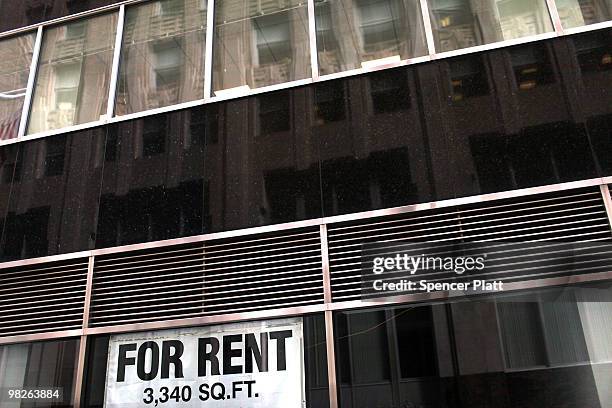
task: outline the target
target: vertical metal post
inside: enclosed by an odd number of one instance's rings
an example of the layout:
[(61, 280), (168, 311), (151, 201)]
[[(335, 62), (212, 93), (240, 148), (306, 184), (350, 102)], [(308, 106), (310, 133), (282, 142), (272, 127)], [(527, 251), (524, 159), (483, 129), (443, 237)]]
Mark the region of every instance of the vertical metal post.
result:
[(612, 230), (612, 197), (611, 197), (609, 188), (607, 184), (603, 184), (601, 185), (600, 186), (600, 190), (604, 204), (608, 219), (611, 228)]
[(333, 325), (333, 316), (332, 311), (328, 310), (325, 313), (326, 343), (327, 351), (327, 362), (329, 391), (329, 396), (330, 408), (338, 408), (337, 383), (336, 375), (335, 356), (334, 330)]
[(79, 350), (77, 362), (77, 366), (74, 386), (73, 403), (74, 408), (81, 408), (81, 399), (83, 387), (86, 358), (87, 339), (87, 335), (82, 335), (80, 339), (79, 346)]
[(87, 335), (84, 333), (88, 326), (93, 279), (94, 260), (94, 256), (90, 254), (88, 262), (88, 267), (84, 305), (83, 312), (83, 320), (82, 324), (83, 334), (80, 339), (75, 380), (74, 392), (73, 396), (74, 408), (80, 408), (81, 404), (81, 400), (85, 377), (87, 344)]
[(324, 301), (326, 304), (332, 302), (331, 279), (330, 274), (329, 259), (328, 248), (327, 225), (323, 224), (320, 227), (320, 241), (321, 245), (322, 267), (323, 283), (324, 297)]
[(311, 67), (311, 75), (314, 81), (319, 80), (318, 55), (317, 41), (316, 28), (316, 12), (315, 7), (314, 0), (308, 0), (307, 6), (309, 38), (310, 53)]
[[(325, 310), (326, 345), (328, 380), (330, 408), (338, 408), (337, 385), (335, 363), (335, 347), (333, 329), (333, 314), (331, 310)], [(324, 291), (324, 301), (327, 305), (332, 302), (332, 298), (330, 274), (328, 246), (327, 225), (321, 223), (320, 228), (320, 235), (322, 262), (323, 285)]]
[(564, 31), (563, 27), (558, 10), (556, 6), (555, 0), (546, 0), (546, 3), (549, 14), (552, 21), (555, 32), (559, 35), (564, 35)]
[(40, 55), (42, 45), (43, 33), (43, 28), (41, 24), (38, 28), (35, 42), (33, 50), (32, 58), (25, 96), (21, 115), (18, 133), (18, 138), (24, 137), (29, 118), (34, 90)]
[(429, 55), (434, 55), (436, 52), (434, 39), (432, 26), (431, 22), (431, 18), (428, 5), (427, 0), (419, 0), (425, 33), (428, 50)]
[(204, 69), (204, 99), (207, 100), (212, 97), (212, 76), (213, 54), (214, 27), (215, 15), (214, 9), (215, 1), (213, 0), (207, 0), (206, 32), (205, 39)]
[(106, 118), (107, 120), (113, 117), (115, 112), (115, 102), (117, 91), (122, 45), (123, 39), (123, 34), (125, 22), (125, 5), (121, 5), (119, 9), (116, 34), (114, 45), (112, 66), (111, 71)]

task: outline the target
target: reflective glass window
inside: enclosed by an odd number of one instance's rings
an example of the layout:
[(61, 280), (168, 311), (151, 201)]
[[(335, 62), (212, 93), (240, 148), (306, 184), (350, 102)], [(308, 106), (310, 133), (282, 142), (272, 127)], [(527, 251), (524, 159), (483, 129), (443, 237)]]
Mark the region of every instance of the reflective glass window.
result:
[(204, 62), (206, 19), (206, 1), (196, 0), (163, 0), (127, 8), (126, 14), (116, 106), (116, 115), (122, 115), (204, 98)]
[(609, 0), (556, 0), (556, 4), (563, 27), (568, 28), (577, 27), (601, 22), (612, 19), (612, 2)]
[(0, 388), (6, 393), (7, 388), (16, 389), (28, 389), (37, 388), (41, 389), (60, 388), (62, 398), (51, 401), (38, 400), (6, 401), (6, 394), (2, 395), (2, 408), (46, 408), (57, 407), (68, 408), (74, 405), (73, 395), (74, 381), (79, 344), (79, 339), (68, 339), (64, 340), (31, 343), (13, 344), (0, 346)]
[(395, 62), (427, 54), (427, 50), (419, 3), (417, 0), (316, 0), (315, 6), (319, 70), (321, 75), (358, 68), (378, 63)]
[[(13, 167), (13, 178), (10, 193), (6, 195), (8, 204), (0, 249), (0, 260), (13, 260), (80, 251), (92, 248), (96, 236), (95, 223), (98, 207), (104, 152), (105, 130), (100, 128), (43, 138), (16, 144), (20, 149), (17, 154), (7, 150), (6, 157), (9, 168)], [(0, 194), (2, 194), (3, 185), (0, 185)], [(4, 206), (0, 203), (0, 209), (4, 210)]]
[(223, 95), (229, 89), (236, 88), (241, 91), (310, 77), (310, 62), (307, 3), (291, 0), (285, 2), (246, 0), (222, 0), (215, 5), (215, 32), (213, 50), (213, 89), (216, 96)]
[(29, 74), (30, 67), (32, 56), (32, 51), (35, 38), (34, 34), (22, 36), (0, 41), (0, 140), (5, 140), (17, 137), (21, 115)]
[(437, 53), (500, 41), (508, 40), (545, 33), (553, 30), (550, 17), (544, 0), (533, 1), (529, 0), (429, 0), (432, 26)]
[(612, 348), (608, 337), (612, 327), (611, 287), (609, 282), (596, 287), (565, 288), (487, 299), (477, 299), (433, 305), (411, 305), (367, 311), (350, 311), (334, 314), (336, 362), (340, 405), (344, 408), (371, 407), (399, 407), (558, 408), (596, 408), (609, 406), (612, 375)]
[(191, 109), (158, 115), (119, 123), (108, 127), (105, 158), (97, 223), (96, 247), (104, 247), (122, 245), (201, 234), (203, 221), (204, 169), (204, 146), (194, 140), (206, 137), (197, 133), (204, 130), (196, 124), (202, 121), (204, 106)]
[(114, 41), (117, 22), (117, 13), (77, 21), (44, 31), (42, 48), (27, 133), (32, 134), (95, 121), (102, 119), (106, 115), (113, 54)]

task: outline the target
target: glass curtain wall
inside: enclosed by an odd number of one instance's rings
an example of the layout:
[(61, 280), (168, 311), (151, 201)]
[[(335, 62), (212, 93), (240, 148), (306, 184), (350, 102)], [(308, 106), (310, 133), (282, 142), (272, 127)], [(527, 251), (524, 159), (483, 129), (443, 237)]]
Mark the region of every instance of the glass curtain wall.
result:
[(432, 28), (437, 52), (443, 52), (485, 44), (531, 36), (553, 31), (553, 28), (545, 0), (429, 0)]
[(606, 21), (612, 19), (612, 0), (556, 0), (556, 4), (561, 21), (564, 28), (573, 28)]
[(68, 339), (64, 340), (31, 343), (15, 344), (0, 346), (0, 389), (5, 393), (9, 389), (43, 389), (60, 388), (62, 397), (51, 401), (15, 400), (11, 401), (6, 399), (6, 394), (1, 397), (2, 408), (67, 408), (73, 406), (74, 378), (79, 347), (79, 339)]
[(32, 134), (100, 120), (106, 116), (117, 19), (117, 13), (114, 13), (77, 21), (45, 30), (27, 133)]
[(435, 305), (412, 305), (365, 311), (340, 312), (334, 315), (340, 405), (344, 408), (384, 406), (418, 407), (497, 408), (609, 408), (612, 400), (612, 343), (609, 336), (612, 330), (612, 288), (608, 283), (588, 288), (568, 288), (525, 295), (500, 296), (496, 299), (480, 300), (476, 299)]
[(24, 100), (29, 74), (32, 57), (32, 53), (36, 35), (34, 34), (26, 35), (7, 39), (0, 42), (0, 141), (10, 139), (17, 137)]
[(204, 98), (204, 62), (206, 23), (206, 0), (162, 0), (127, 8), (122, 47), (122, 56), (116, 104), (116, 115), (123, 115)]
[(315, 5), (315, 18), (317, 38), (319, 73), (323, 75), (372, 65), (376, 62), (391, 63), (428, 54), (421, 12), (418, 0), (316, 0)]
[(216, 96), (227, 94), (228, 90), (242, 91), (311, 77), (310, 61), (307, 3), (294, 0), (280, 2), (273, 0), (222, 0), (215, 3), (215, 23), (213, 53), (213, 91)]

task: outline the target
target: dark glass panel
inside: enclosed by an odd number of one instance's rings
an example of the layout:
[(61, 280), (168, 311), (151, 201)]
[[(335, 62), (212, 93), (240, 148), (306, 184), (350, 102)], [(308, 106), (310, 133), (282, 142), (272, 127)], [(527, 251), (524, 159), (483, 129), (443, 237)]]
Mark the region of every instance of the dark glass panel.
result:
[(204, 108), (195, 108), (191, 110), (159, 115), (120, 123), (110, 127), (107, 148), (106, 160), (102, 185), (96, 247), (103, 247), (152, 241), (201, 234), (202, 232), (204, 150), (204, 146), (193, 141), (205, 137), (196, 133), (205, 129), (190, 125), (194, 119), (195, 123), (201, 120)]
[(612, 35), (610, 30), (606, 31), (598, 31), (578, 36), (572, 38), (581, 72), (587, 75), (592, 72), (605, 71), (612, 69)]
[(4, 146), (0, 148), (0, 259), (2, 259), (2, 250), (3, 234), (5, 226), (5, 221), (7, 217), (8, 213), (9, 200), (12, 186), (14, 180), (19, 180), (21, 169), (16, 166), (19, 147), (19, 144), (14, 144), (12, 145)]
[(20, 1), (8, 0), (0, 0), (0, 32), (38, 23), (65, 16), (121, 2), (121, 0), (24, 0)]
[(105, 388), (109, 345), (110, 336), (104, 335), (102, 336), (92, 336), (88, 338), (86, 365), (86, 370), (83, 383), (83, 403), (85, 408), (100, 408), (104, 407)]
[(586, 119), (587, 129), (603, 175), (608, 176), (612, 175), (612, 41), (612, 29), (572, 36), (568, 41), (570, 51), (574, 53), (579, 70), (576, 77), (578, 99), (577, 104)]
[(14, 178), (2, 242), (1, 258), (6, 259), (19, 259), (92, 249), (96, 233), (95, 225), (102, 171), (105, 136), (104, 128), (86, 131), (49, 137), (19, 144), (19, 152), (15, 166), (19, 173), (18, 177)]
[(372, 99), (373, 109), (375, 113), (383, 113), (409, 109), (410, 105), (410, 91), (409, 86), (406, 81), (406, 72), (402, 70), (392, 70), (390, 71), (385, 71), (371, 77), (370, 82), (371, 87), (370, 92)]
[[(336, 81), (343, 90), (344, 100), (334, 102), (335, 106), (347, 106), (345, 119), (330, 121), (315, 117), (311, 132), (318, 138), (320, 152), (324, 215), (332, 215), (391, 207), (452, 197), (451, 186), (443, 184), (448, 178), (447, 144), (442, 126), (435, 76), (429, 67), (418, 72), (417, 68), (404, 68)], [(322, 111), (316, 98), (314, 103), (319, 105), (318, 112)]]
[(304, 329), (304, 351), (305, 365), (306, 387), (306, 408), (329, 408), (329, 394), (327, 364), (327, 348), (325, 326), (325, 319), (323, 314), (316, 314), (314, 315), (308, 315), (303, 317)]
[(517, 48), (512, 48), (509, 52), (515, 77), (516, 85), (518, 89), (522, 91), (529, 90), (537, 86), (554, 82), (555, 78), (550, 59), (549, 52), (546, 46), (540, 45), (528, 45)]
[(469, 56), (462, 58), (456, 58), (449, 61), (450, 78), (452, 87), (452, 98), (453, 102), (459, 102), (464, 99), (488, 94), (489, 90), (488, 74), (483, 64), (481, 56)]
[[(612, 373), (609, 344), (603, 341), (612, 328), (612, 321), (608, 317), (612, 310), (612, 302), (605, 301), (612, 293), (610, 283), (590, 288), (566, 287), (561, 290), (547, 289), (528, 293), (428, 305), (415, 305), (365, 311), (338, 312), (334, 315), (336, 363), (339, 371), (339, 388), (340, 406), (347, 408), (382, 406), (407, 407), (498, 408), (600, 408), (606, 406)], [(353, 376), (344, 375), (348, 369)]]
[(260, 134), (265, 135), (280, 132), (289, 131), (291, 124), (290, 120), (291, 104), (290, 92), (281, 92), (277, 93), (263, 95), (257, 98), (258, 104), (258, 113)]
[(15, 406), (12, 402), (8, 402), (8, 407), (34, 408), (68, 408), (73, 407), (74, 379), (79, 348), (79, 339), (67, 339), (63, 340), (29, 343), (13, 344), (0, 346), (0, 387), (5, 393), (8, 388), (15, 389), (25, 389), (38, 388), (42, 389), (57, 388), (62, 388), (62, 399), (50, 402), (42, 400), (17, 402)]
[[(570, 181), (598, 176), (585, 124), (580, 120), (579, 105), (576, 96), (578, 85), (564, 41), (552, 41), (526, 45), (438, 62), (443, 79), (440, 83), (450, 83), (442, 100), (452, 101), (442, 104), (448, 132), (453, 148), (449, 150), (454, 169), (454, 183), (457, 197)], [(458, 70), (468, 73), (466, 81), (457, 76)], [(467, 92), (462, 86), (468, 84)]]
[(299, 88), (260, 96), (221, 103), (211, 110), (211, 120), (217, 120), (217, 124), (210, 124), (210, 128), (218, 130), (218, 139), (206, 144), (206, 178), (207, 182), (205, 205), (211, 215), (211, 231), (217, 231), (242, 228), (321, 217), (319, 177), (319, 166), (317, 150), (306, 120), (311, 114), (305, 110), (309, 93), (307, 88)]
[(346, 119), (346, 102), (344, 86), (346, 84), (342, 81), (329, 81), (329, 82), (315, 85), (314, 89), (316, 120), (317, 124), (322, 124), (328, 122), (340, 121)]
[(611, 113), (589, 118), (587, 122), (589, 133), (601, 170), (603, 176), (612, 176), (612, 108)]

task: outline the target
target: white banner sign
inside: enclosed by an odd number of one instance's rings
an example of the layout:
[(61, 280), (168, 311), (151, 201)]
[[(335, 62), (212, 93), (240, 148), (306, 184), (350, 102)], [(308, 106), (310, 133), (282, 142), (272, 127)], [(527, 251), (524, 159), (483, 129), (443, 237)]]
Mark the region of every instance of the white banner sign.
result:
[(192, 328), (187, 328), (117, 335), (110, 337), (105, 402), (105, 408), (151, 408), (156, 407), (173, 408), (203, 407), (244, 408), (301, 408), (305, 405), (303, 354), (303, 327), (301, 318), (283, 319)]

